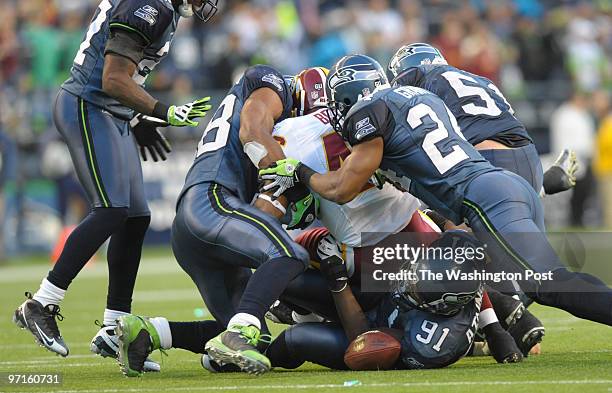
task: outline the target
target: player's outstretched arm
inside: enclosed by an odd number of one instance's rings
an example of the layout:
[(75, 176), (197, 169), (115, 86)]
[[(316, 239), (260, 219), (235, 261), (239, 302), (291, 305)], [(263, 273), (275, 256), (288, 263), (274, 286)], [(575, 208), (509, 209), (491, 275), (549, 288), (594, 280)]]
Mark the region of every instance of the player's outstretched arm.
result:
[(132, 78), (138, 72), (137, 65), (144, 57), (144, 53), (147, 43), (141, 35), (118, 28), (111, 28), (111, 33), (106, 45), (102, 81), (102, 89), (108, 95), (114, 98), (124, 105), (142, 114), (156, 117), (174, 126), (190, 126), (194, 127), (199, 124), (195, 119), (203, 117), (212, 108), (209, 103), (210, 97), (206, 97), (180, 106), (163, 104), (148, 93)]
[(102, 87), (104, 92), (110, 96), (116, 99), (124, 105), (135, 110), (137, 112), (152, 116), (157, 101), (132, 79), (132, 75), (136, 72), (136, 64), (131, 60), (125, 57), (112, 53), (105, 55), (105, 62), (103, 72)]
[(362, 190), (364, 186), (379, 167), (382, 158), (383, 150), (383, 138), (376, 138), (369, 141), (356, 145), (339, 170), (322, 174), (314, 174), (304, 183), (310, 188), (324, 198), (339, 203), (345, 203), (350, 201), (358, 195)]
[(328, 287), (331, 291), (339, 318), (349, 341), (351, 341), (361, 334), (369, 330), (369, 324), (361, 307), (357, 301), (348, 283), (348, 275), (345, 263), (341, 255), (341, 251), (335, 240), (330, 234), (319, 242), (317, 252), (321, 260), (320, 267), (321, 272), (326, 278), (328, 283)]

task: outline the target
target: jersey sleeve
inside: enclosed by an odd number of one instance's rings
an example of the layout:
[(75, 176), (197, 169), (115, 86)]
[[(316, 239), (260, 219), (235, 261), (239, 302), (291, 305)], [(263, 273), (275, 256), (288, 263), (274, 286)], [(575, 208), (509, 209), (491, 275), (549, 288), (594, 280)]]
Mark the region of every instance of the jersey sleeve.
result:
[(383, 137), (391, 128), (392, 116), (385, 102), (381, 100), (375, 100), (363, 105), (359, 105), (353, 113), (353, 109), (347, 114), (347, 118), (344, 123), (343, 130), (343, 136), (349, 143), (352, 146), (368, 141), (377, 137)]
[(147, 46), (153, 42), (161, 39), (164, 33), (173, 20), (173, 11), (157, 0), (122, 0), (118, 4), (110, 18), (109, 26), (111, 31), (118, 30), (122, 30), (139, 35)]
[(421, 85), (423, 82), (424, 73), (422, 67), (414, 67), (407, 70), (400, 74), (392, 81), (391, 85), (395, 87), (396, 86), (411, 86), (422, 87)]
[(245, 71), (242, 82), (242, 95), (245, 102), (255, 90), (262, 88), (269, 88), (276, 92), (281, 100), (283, 107), (283, 114), (278, 121), (279, 121), (290, 116), (292, 107), (292, 97), (288, 87), (285, 82), (281, 73), (272, 67), (265, 65), (256, 65), (251, 67), (250, 67)]

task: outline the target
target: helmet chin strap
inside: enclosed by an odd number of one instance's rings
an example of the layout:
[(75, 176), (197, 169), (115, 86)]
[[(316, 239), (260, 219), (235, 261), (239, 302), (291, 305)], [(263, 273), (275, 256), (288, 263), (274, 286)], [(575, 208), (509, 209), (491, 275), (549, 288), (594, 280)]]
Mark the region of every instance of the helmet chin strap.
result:
[(183, 17), (187, 18), (192, 17), (194, 13), (193, 10), (192, 5), (188, 3), (188, 0), (182, 0), (182, 5), (181, 3), (178, 7), (178, 11), (181, 17)]

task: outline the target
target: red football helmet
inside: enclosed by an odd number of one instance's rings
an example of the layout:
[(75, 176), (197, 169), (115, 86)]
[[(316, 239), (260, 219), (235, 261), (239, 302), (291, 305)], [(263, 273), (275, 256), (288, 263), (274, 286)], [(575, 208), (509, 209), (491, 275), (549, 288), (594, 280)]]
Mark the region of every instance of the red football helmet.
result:
[(327, 106), (328, 99), (326, 91), (326, 80), (329, 70), (323, 67), (313, 67), (304, 70), (294, 77), (293, 84), (293, 107), (295, 116), (302, 116), (310, 113), (316, 110)]

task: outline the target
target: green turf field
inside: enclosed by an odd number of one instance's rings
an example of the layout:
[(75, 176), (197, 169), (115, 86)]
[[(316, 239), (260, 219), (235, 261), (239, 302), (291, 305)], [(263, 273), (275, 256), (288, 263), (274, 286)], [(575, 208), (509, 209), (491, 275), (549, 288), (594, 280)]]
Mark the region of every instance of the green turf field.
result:
[[(200, 367), (198, 355), (179, 350), (171, 350), (163, 360), (158, 352), (152, 356), (162, 362), (162, 372), (132, 379), (121, 376), (116, 361), (97, 357), (89, 353), (89, 341), (97, 330), (93, 320), (101, 319), (106, 297), (106, 267), (103, 260), (92, 267), (87, 267), (73, 284), (62, 306), (65, 321), (60, 323), (60, 329), (71, 350), (69, 358), (57, 357), (36, 345), (29, 333), (17, 329), (11, 322), (12, 311), (24, 300), (23, 291), (36, 289), (48, 266), (31, 263), (12, 264), (0, 267), (1, 316), (0, 321), (0, 372), (63, 373), (63, 382), (61, 386), (29, 387), (13, 387), (0, 383), (0, 391), (83, 392), (207, 392), (211, 391), (308, 392), (344, 391), (369, 392), (474, 392), (478, 391), (501, 392), (612, 392), (612, 329), (598, 324), (581, 321), (563, 312), (536, 306), (532, 310), (544, 321), (547, 331), (540, 356), (530, 358), (518, 365), (497, 365), (492, 358), (467, 358), (447, 369), (420, 371), (359, 372), (334, 372), (309, 364), (296, 371), (276, 370), (260, 377), (243, 374), (211, 374)], [(195, 318), (194, 310), (204, 306), (195, 288), (170, 255), (155, 253), (147, 256), (143, 261), (135, 293), (134, 312), (151, 316), (161, 315), (176, 320), (191, 320)], [(360, 381), (361, 386), (343, 387), (347, 381)]]

